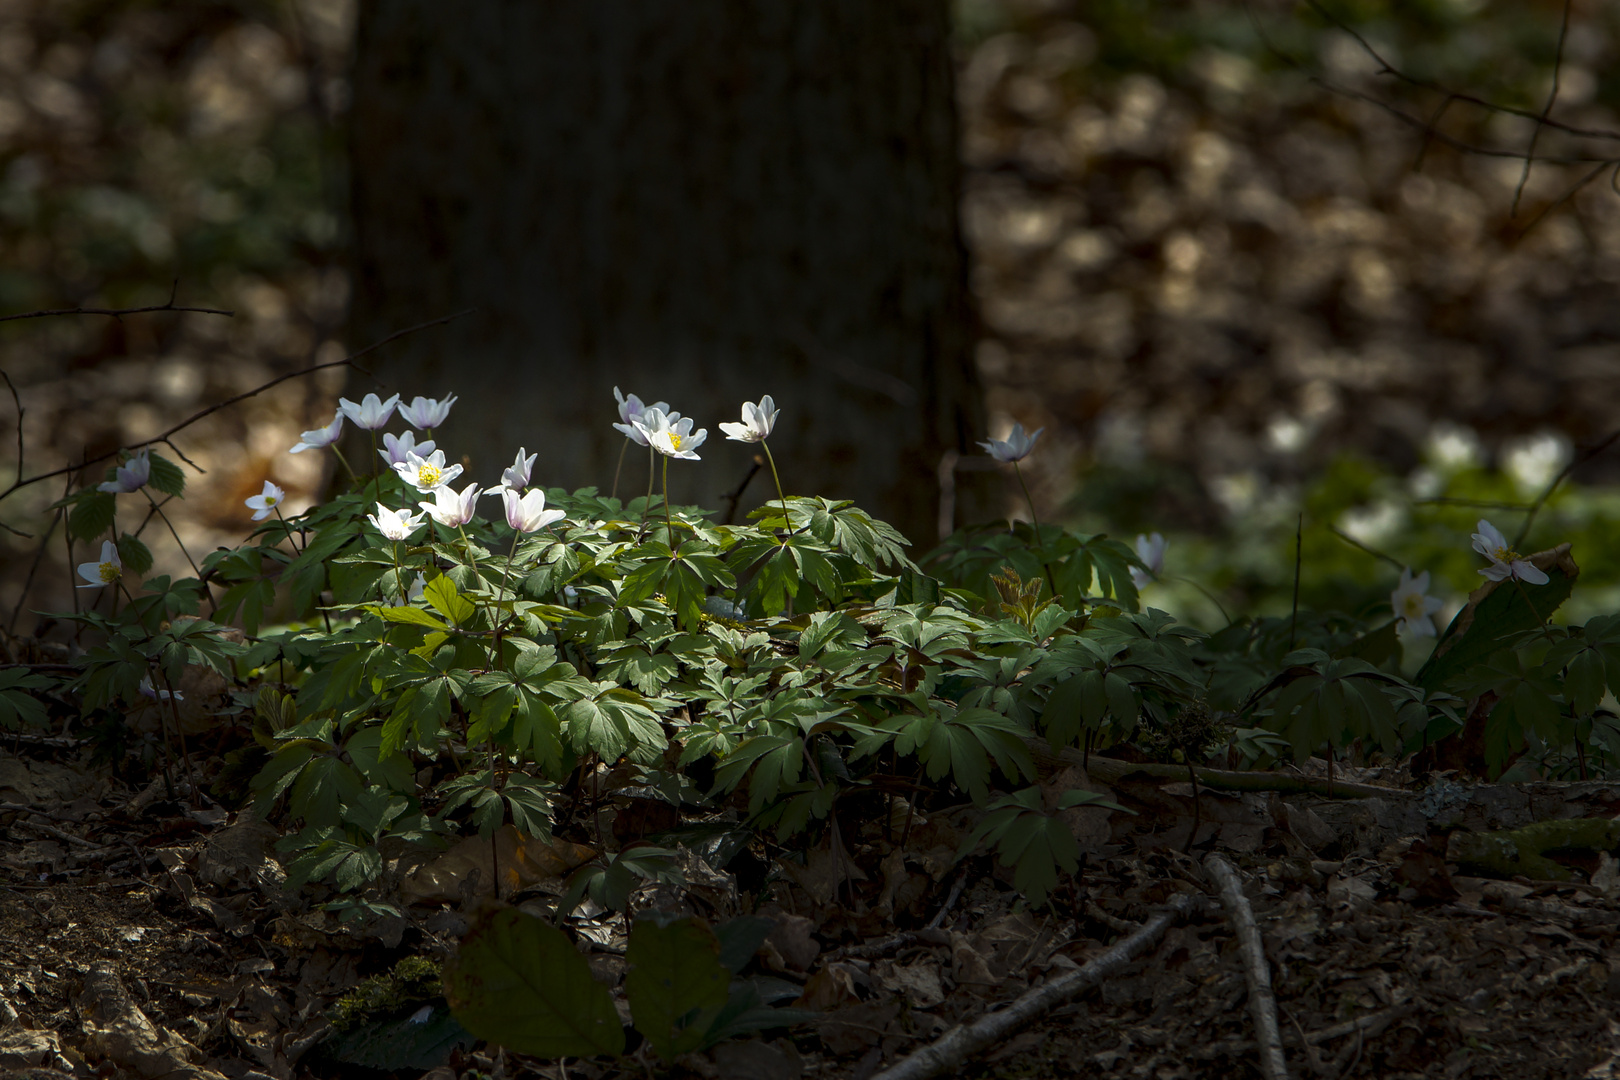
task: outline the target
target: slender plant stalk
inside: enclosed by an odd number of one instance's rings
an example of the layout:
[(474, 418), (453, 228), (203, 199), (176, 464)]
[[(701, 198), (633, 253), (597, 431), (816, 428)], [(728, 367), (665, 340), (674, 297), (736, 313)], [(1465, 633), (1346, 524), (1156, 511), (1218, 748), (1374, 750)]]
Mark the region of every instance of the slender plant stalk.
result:
[[(189, 756), (189, 750), (178, 709), (179, 698), (162, 667), (158, 665), (157, 670), (163, 682), (164, 691), (168, 693), (168, 700), (177, 738), (180, 744), (182, 759), (185, 767), (187, 779), (191, 789), (190, 800), (193, 807), (200, 806), (201, 800), (200, 788), (193, 764)], [(161, 715), (161, 700), (159, 703)]]
[(1296, 559), (1294, 573), (1291, 616), (1290, 623), (1289, 651), (1295, 648), (1297, 636), (1297, 620), (1299, 607), (1300, 585), (1302, 565), (1302, 534), (1303, 516), (1302, 511), (1298, 516), (1296, 524)]
[(647, 524), (647, 519), (656, 476), (655, 450), (649, 441), (648, 447), (649, 451), (649, 478), (648, 487), (643, 506), (637, 538), (638, 545), (645, 535)]
[(303, 553), (304, 548), (294, 537), (294, 531), (290, 523), (286, 521), (281, 512), (278, 505), (275, 509), (276, 516), (283, 525), (286, 531), (286, 537), (289, 542), (300, 555)]
[(1175, 580), (1183, 582), (1192, 587), (1207, 599), (1217, 608), (1229, 627), (1233, 624), (1233, 620), (1218, 599), (1206, 588), (1192, 579), (1178, 574), (1173, 578), (1164, 575), (1160, 580)]
[(631, 441), (627, 438), (622, 446), (615, 472), (610, 498), (616, 498), (617, 490), (619, 483), (624, 461)]
[(330, 446), (333, 452), (348, 475), (352, 484), (358, 484), (358, 477), (350, 464), (335, 443)]
[(761, 445), (765, 452), (767, 460), (770, 466), (782, 505), (784, 516), (784, 527), (787, 531), (787, 535), (783, 539), (783, 545), (794, 533), (784, 491), (773, 456), (766, 440), (761, 439)]
[(1056, 576), (1045, 554), (1043, 534), (1031, 493), (1023, 477), (1019, 463), (1014, 460), (1015, 475), (1025, 496), (1031, 515), (1037, 546), (1040, 553), (1042, 564), (1046, 571), (1048, 589), (1054, 600), (1058, 598), (1058, 591), (1056, 587)]
[(666, 455), (663, 462), (663, 499), (666, 518), (667, 542), (672, 548), (675, 544), (668, 488), (668, 474), (669, 460)]

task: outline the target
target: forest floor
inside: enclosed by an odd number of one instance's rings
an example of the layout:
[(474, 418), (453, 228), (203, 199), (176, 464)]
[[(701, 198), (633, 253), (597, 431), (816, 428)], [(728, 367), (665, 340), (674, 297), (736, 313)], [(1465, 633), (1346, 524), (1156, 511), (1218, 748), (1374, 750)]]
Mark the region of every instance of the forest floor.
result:
[[(442, 1000), (404, 990), (337, 1041), (330, 1030), (333, 1003), (409, 955), (444, 960), (472, 916), (492, 903), (478, 888), (491, 844), (474, 839), (414, 871), (384, 879), (403, 916), (342, 925), (313, 890), (288, 891), (274, 850), (276, 831), (251, 814), (170, 795), (163, 780), (127, 786), (70, 740), (35, 738), (0, 752), (0, 1076), (277, 1077), (694, 1077), (759, 1080), (816, 1076), (865, 1080), (943, 1035), (1096, 958), (1181, 893), (1197, 901), (1149, 950), (1093, 990), (1051, 1010), (958, 1070), (968, 1077), (1239, 1077), (1259, 1074), (1242, 949), (1202, 863), (1215, 850), (1237, 866), (1262, 932), (1290, 1074), (1299, 1077), (1620, 1077), (1620, 882), (1609, 854), (1571, 857), (1569, 882), (1477, 877), (1446, 857), (1446, 834), (1517, 827), (1539, 818), (1615, 816), (1620, 784), (1474, 785), (1443, 778), (1371, 798), (1220, 792), (1122, 770), (1106, 787), (1074, 766), (1046, 778), (1049, 793), (1079, 784), (1108, 792), (1136, 815), (1085, 808), (1070, 823), (1088, 852), (1079, 872), (1033, 912), (988, 857), (953, 858), (976, 813), (971, 807), (924, 809), (898, 837), (877, 814), (847, 814), (800, 865), (756, 845), (719, 870), (683, 851), (684, 886), (646, 886), (635, 907), (686, 911), (716, 922), (741, 914), (767, 915), (776, 925), (745, 972), (787, 987), (822, 1019), (661, 1063), (644, 1047), (618, 1061), (539, 1062), (475, 1043), (447, 1018)], [(590, 834), (543, 844), (506, 833), (502, 865), (520, 868), (503, 900), (539, 912), (562, 890), (567, 869), (596, 854)], [(585, 906), (567, 924), (601, 981), (619, 989), (625, 972), (623, 917)], [(625, 800), (605, 811), (622, 843), (635, 834), (637, 816)], [(198, 762), (204, 787), (218, 759)], [(381, 1053), (394, 1069), (364, 1068)]]

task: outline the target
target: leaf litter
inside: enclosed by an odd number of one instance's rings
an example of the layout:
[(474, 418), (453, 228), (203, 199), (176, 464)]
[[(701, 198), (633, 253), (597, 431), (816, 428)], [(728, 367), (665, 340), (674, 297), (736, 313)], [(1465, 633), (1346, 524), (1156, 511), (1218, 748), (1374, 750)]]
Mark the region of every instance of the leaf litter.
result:
[[(1564, 847), (1535, 853), (1564, 869), (1567, 881), (1506, 874), (1457, 860), (1489, 837), (1521, 836), (1532, 821), (1611, 817), (1620, 806), (1620, 784), (1463, 785), (1443, 776), (1423, 788), (1387, 786), (1387, 799), (1217, 791), (1097, 762), (1109, 785), (1070, 762), (1046, 775), (1048, 799), (1079, 787), (1136, 812), (1086, 805), (1068, 813), (1082, 862), (1034, 909), (1013, 890), (1011, 870), (982, 854), (955, 857), (984, 819), (972, 806), (925, 808), (890, 798), (866, 815), (850, 812), (807, 853), (721, 845), (675, 847), (680, 875), (638, 881), (629, 894), (630, 926), (684, 926), (637, 968), (625, 917), (583, 896), (556, 939), (629, 1024), (628, 986), (645, 973), (641, 1002), (661, 1003), (661, 1060), (646, 1043), (617, 1061), (575, 1057), (552, 1063), (481, 1043), (451, 1017), (435, 974), (471, 930), (492, 919), (538, 928), (553, 919), (573, 870), (597, 854), (588, 837), (468, 841), (420, 866), (396, 866), (390, 881), (399, 913), (345, 923), (317, 903), (318, 890), (287, 891), (272, 829), (250, 816), (170, 797), (158, 784), (137, 790), (57, 747), (18, 745), (0, 756), (0, 890), (0, 1076), (125, 1075), (148, 1077), (472, 1076), (872, 1077), (897, 1068), (960, 1025), (981, 1023), (1104, 956), (1179, 897), (1185, 909), (1144, 953), (967, 1059), (959, 1071), (969, 1077), (1222, 1077), (1258, 1074), (1260, 1058), (1242, 947), (1204, 866), (1210, 851), (1230, 862), (1252, 907), (1275, 997), (1282, 1050), (1290, 1075), (1313, 1077), (1610, 1077), (1620, 1075), (1620, 875), (1612, 851)], [(754, 1019), (698, 1037), (677, 1022), (669, 986), (699, 978), (709, 1015), (722, 1011), (716, 956), (747, 986)], [(1347, 787), (1392, 779), (1340, 769)], [(426, 979), (386, 977), (414, 962)]]

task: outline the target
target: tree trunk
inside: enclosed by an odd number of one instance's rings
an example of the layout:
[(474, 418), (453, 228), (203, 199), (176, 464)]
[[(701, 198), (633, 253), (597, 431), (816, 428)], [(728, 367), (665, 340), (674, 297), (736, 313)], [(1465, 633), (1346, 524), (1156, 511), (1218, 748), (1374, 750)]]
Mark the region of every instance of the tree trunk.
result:
[[(715, 423), (739, 418), (741, 402), (772, 393), (783, 414), (771, 442), (790, 492), (852, 499), (928, 547), (936, 533), (941, 455), (966, 448), (983, 426), (972, 363), (965, 258), (958, 225), (957, 134), (946, 0), (687, 0), (491, 1), (453, 5), (424, 0), (362, 0), (351, 113), (355, 258), (352, 340), (359, 345), (432, 316), (476, 306), (476, 315), (392, 344), (377, 369), (383, 382), (407, 395), (462, 396), (438, 442), (480, 482), (493, 483), (521, 444), (541, 454), (533, 479), (543, 485), (611, 487), (624, 439), (614, 429), (613, 387), (668, 402), (711, 432), (700, 463), (674, 462), (671, 497), (716, 508), (747, 471), (753, 447), (725, 442)], [(647, 490), (647, 452), (632, 447), (618, 489), (622, 498)], [(767, 470), (749, 490), (745, 505), (773, 495)]]

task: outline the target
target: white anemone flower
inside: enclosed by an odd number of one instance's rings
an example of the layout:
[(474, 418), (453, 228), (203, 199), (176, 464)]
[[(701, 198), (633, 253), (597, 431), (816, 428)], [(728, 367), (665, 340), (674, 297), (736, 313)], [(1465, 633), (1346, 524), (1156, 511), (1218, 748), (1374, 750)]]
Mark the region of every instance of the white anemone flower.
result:
[(693, 451), (705, 441), (707, 434), (706, 429), (691, 430), (694, 422), (691, 418), (680, 417), (678, 413), (666, 414), (655, 407), (649, 407), (635, 424), (653, 448), (666, 456), (688, 460), (700, 460), (700, 456)]
[(458, 398), (452, 393), (443, 399), (432, 399), (419, 396), (415, 397), (409, 405), (401, 405), (398, 410), (400, 417), (414, 428), (430, 430), (441, 426), (448, 417), (451, 407)]
[(470, 484), (458, 495), (448, 484), (434, 490), (434, 501), (422, 501), (417, 504), (434, 520), (448, 528), (459, 528), (476, 516), (476, 502), (481, 490), (477, 484)]
[(325, 448), (337, 442), (341, 435), (345, 417), (343, 412), (339, 410), (331, 423), (322, 428), (302, 432), (300, 442), (290, 449), (290, 453), (299, 453), (308, 450)]
[(521, 533), (533, 533), (567, 516), (563, 510), (545, 510), (545, 493), (537, 488), (521, 494), (509, 488), (500, 488), (500, 493), (504, 506), (507, 522), (513, 529)]
[(77, 566), (77, 573), (86, 579), (88, 584), (76, 586), (80, 588), (93, 588), (102, 587), (116, 583), (122, 576), (121, 560), (115, 544), (109, 540), (103, 542), (99, 561), (83, 563)]
[(722, 422), (718, 425), (729, 440), (751, 443), (763, 441), (770, 436), (779, 412), (770, 395), (764, 395), (758, 404), (746, 401), (742, 406), (742, 423)]
[[(512, 465), (503, 472), (500, 486), (521, 492), (529, 484), (533, 466), (538, 457), (538, 453), (526, 455), (526, 448), (520, 447)], [(486, 494), (497, 494), (499, 489), (490, 489)]]
[(180, 691), (158, 690), (154, 688), (150, 676), (145, 676), (138, 687), (138, 693), (150, 699), (164, 701), (171, 700), (184, 701), (184, 693)]
[(114, 480), (98, 484), (98, 491), (116, 494), (132, 493), (146, 485), (150, 478), (151, 465), (149, 449), (143, 448), (116, 468)]
[(1492, 564), (1478, 572), (1492, 581), (1501, 581), (1513, 578), (1535, 585), (1547, 584), (1549, 576), (1511, 548), (1503, 534), (1486, 520), (1480, 519), (1477, 526), (1479, 531), (1472, 535), (1474, 550), (1487, 557)]
[(275, 508), (285, 499), (285, 490), (266, 479), (261, 494), (245, 499), (245, 505), (256, 512), (252, 516), (252, 521), (261, 521), (276, 513)]
[(1022, 460), (1030, 454), (1037, 440), (1044, 431), (1044, 427), (1036, 430), (1033, 434), (1026, 435), (1022, 423), (1015, 423), (1011, 432), (1005, 440), (980, 441), (978, 445), (982, 446), (993, 459), (1005, 463), (1015, 463)]
[(422, 493), (431, 493), (458, 477), (464, 471), (460, 464), (446, 466), (443, 450), (435, 449), (429, 456), (424, 456), (415, 452), (409, 452), (406, 463), (396, 464), (392, 467), (409, 483)]
[(1400, 620), (1400, 629), (1413, 636), (1432, 637), (1437, 634), (1432, 616), (1444, 606), (1443, 600), (1427, 595), (1430, 579), (1430, 574), (1426, 571), (1414, 578), (1409, 568), (1403, 568), (1398, 585), (1392, 592), (1390, 599), (1395, 616)]
[(389, 422), (399, 402), (399, 395), (395, 394), (385, 401), (374, 393), (367, 393), (359, 404), (344, 398), (339, 398), (339, 408), (343, 415), (360, 428), (374, 431), (385, 427)]
[(612, 426), (638, 445), (645, 446), (649, 445), (645, 434), (638, 428), (637, 424), (649, 410), (657, 410), (674, 420), (679, 418), (679, 413), (670, 411), (668, 403), (659, 401), (647, 406), (635, 393), (625, 397), (615, 385), (614, 393), (618, 406), (620, 422)]
[(425, 523), (421, 513), (414, 514), (407, 508), (392, 510), (378, 502), (376, 515), (367, 515), (368, 521), (382, 533), (384, 537), (392, 541), (401, 541), (407, 539)]
[(413, 432), (407, 431), (397, 436), (389, 432), (383, 436), (384, 448), (377, 451), (384, 463), (390, 467), (407, 463), (409, 456), (412, 452), (425, 456), (433, 452), (436, 445), (432, 439), (417, 442)]
[(1138, 589), (1142, 589), (1149, 583), (1156, 580), (1162, 573), (1167, 543), (1161, 533), (1155, 532), (1150, 535), (1138, 534), (1135, 543), (1135, 550), (1138, 557), (1147, 567), (1147, 571), (1134, 567), (1130, 569), (1131, 578)]

